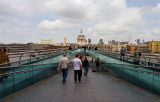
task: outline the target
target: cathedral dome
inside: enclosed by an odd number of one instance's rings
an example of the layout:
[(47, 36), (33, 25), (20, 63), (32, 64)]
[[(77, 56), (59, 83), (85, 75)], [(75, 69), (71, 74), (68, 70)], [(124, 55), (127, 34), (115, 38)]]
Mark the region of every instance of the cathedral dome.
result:
[(78, 43), (81, 47), (82, 46), (86, 44), (86, 40), (85, 37), (82, 32), (82, 30), (81, 28), (80, 34), (78, 36), (77, 41), (77, 45)]
[(85, 36), (83, 35), (78, 35), (78, 38), (85, 38)]

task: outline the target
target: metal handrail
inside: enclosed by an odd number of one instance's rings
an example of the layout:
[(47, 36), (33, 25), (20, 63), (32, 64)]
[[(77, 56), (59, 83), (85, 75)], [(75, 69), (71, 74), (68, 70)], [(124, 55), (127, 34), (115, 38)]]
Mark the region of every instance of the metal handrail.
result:
[[(142, 61), (144, 60), (133, 58), (134, 57), (124, 56), (123, 57), (132, 59), (135, 60)], [(120, 56), (120, 54), (114, 54), (116, 55)], [(151, 62), (154, 64), (158, 64), (160, 63), (155, 63)], [(151, 57), (144, 57), (146, 58), (150, 58)], [(156, 58), (151, 58), (153, 59), (158, 59)], [(111, 53), (112, 54), (113, 56), (113, 53)], [(104, 52), (103, 50), (102, 52)], [(146, 62), (147, 62), (147, 61), (146, 60)], [(150, 61), (149, 62), (150, 64)]]
[(16, 73), (20, 73), (24, 72), (25, 74), (25, 72), (34, 71), (42, 69), (46, 69), (51, 67), (42, 67), (44, 68), (39, 68), (27, 70), (24, 70), (12, 72), (1, 74), (0, 73), (0, 77), (6, 76), (7, 75), (8, 76)]
[[(151, 68), (156, 69), (160, 69), (160, 67), (154, 67), (142, 65), (138, 65), (130, 64), (126, 64), (122, 63), (124, 64), (116, 63), (107, 63), (108, 64), (113, 64), (126, 65), (131, 65), (129, 66), (133, 65), (132, 66), (140, 67)], [(93, 56), (93, 55), (91, 56), (95, 58), (97, 58)], [(136, 60), (138, 60), (137, 58)], [(106, 63), (105, 61), (102, 62), (105, 62)], [(90, 53), (90, 55), (91, 55), (91, 54)]]
[(58, 64), (56, 63), (47, 63), (43, 64), (35, 64), (25, 65), (13, 66), (0, 67), (0, 69), (9, 69), (13, 68), (26, 67), (32, 66), (43, 65), (54, 64)]
[(39, 53), (43, 52), (42, 53), (46, 52), (55, 51), (59, 52), (59, 49), (53, 49), (51, 50), (45, 50), (35, 51), (23, 52), (16, 53), (12, 54), (7, 54), (10, 55), (17, 55), (19, 56), (9, 57), (11, 58), (20, 57), (22, 53), (23, 55), (27, 54), (30, 54)]
[[(156, 67), (146, 66), (139, 65), (127, 64), (113, 63), (107, 63), (104, 61), (103, 61), (102, 65), (107, 66), (105, 64), (112, 64), (123, 65), (127, 65), (137, 67), (142, 67), (156, 69), (160, 69), (160, 67)], [(145, 72), (150, 74), (151, 73), (155, 74), (156, 75), (160, 75), (160, 73), (158, 72), (156, 72), (144, 70), (132, 68), (124, 68), (120, 67), (122, 69), (126, 69), (136, 71)], [(92, 57), (94, 57), (93, 54)], [(114, 67), (117, 68), (118, 68), (118, 67)], [(105, 62), (105, 63), (104, 63), (104, 62)]]
[[(42, 69), (52, 68), (50, 67), (44, 67), (42, 68), (38, 68), (34, 69), (24, 70), (12, 72), (1, 74), (0, 73), (0, 77), (6, 76), (7, 75), (8, 76), (16, 73), (20, 73), (25, 72), (23, 73), (34, 71)], [(57, 64), (57, 66), (58, 66), (58, 65)]]
[[(1, 67), (0, 68), (1, 69), (7, 69), (12, 68), (25, 67), (30, 66), (43, 65), (51, 64), (55, 64), (56, 63), (52, 63), (40, 64), (35, 64), (25, 65), (13, 66), (6, 66), (10, 64), (11, 63), (9, 63), (5, 64), (0, 64), (0, 66), (3, 66)], [(70, 59), (72, 56), (69, 58)]]
[[(157, 59), (157, 57), (160, 57), (160, 56), (155, 55), (151, 54), (142, 53), (143, 56), (144, 54), (145, 58), (152, 58), (150, 57), (146, 57), (145, 55), (150, 56), (154, 56), (156, 57), (151, 59)], [(101, 51), (103, 52), (112, 53), (110, 54), (120, 55), (120, 53), (114, 53), (111, 51)], [(102, 50), (97, 50), (100, 51)], [(132, 57), (131, 56), (131, 58), (132, 58)]]
[[(157, 72), (144, 70), (132, 68), (125, 68), (119, 67), (121, 68), (116, 67), (114, 68), (120, 69), (124, 69), (132, 71), (134, 71), (138, 72), (138, 71), (143, 73), (144, 72), (148, 73), (148, 74), (152, 73), (153, 74), (160, 75), (160, 72)], [(102, 65), (107, 66), (105, 64)]]
[[(22, 61), (20, 57), (20, 60), (18, 61), (8, 63), (2, 64), (0, 64), (0, 66), (4, 66), (9, 64), (19, 62), (21, 60), (22, 62), (23, 60)], [(37, 58), (42, 56), (37, 56), (39, 57), (34, 57)], [(26, 59), (24, 60), (29, 60), (30, 59)], [(49, 55), (51, 54), (46, 54)], [(58, 50), (58, 52), (59, 52), (59, 51)], [(53, 54), (53, 53), (52, 52), (52, 54)], [(44, 56), (44, 55), (43, 54), (43, 56)]]
[[(50, 67), (44, 67), (42, 68), (38, 68), (34, 69), (24, 70), (12, 72), (1, 74), (0, 73), (0, 77), (6, 76), (7, 75), (8, 76), (16, 73), (20, 73), (24, 72), (24, 73), (38, 70), (43, 69), (52, 68)], [(49, 63), (52, 64), (56, 64), (54, 63)], [(43, 64), (41, 65), (45, 65), (47, 64)], [(37, 64), (40, 65), (42, 64)], [(58, 64), (57, 65), (58, 67)]]
[[(134, 67), (145, 67), (145, 68), (160, 69), (160, 67), (151, 67), (152, 66), (134, 65), (135, 64), (107, 63), (105, 62), (106, 64), (118, 64), (118, 65), (128, 65), (128, 66), (134, 66)], [(103, 61), (104, 62), (104, 61)]]

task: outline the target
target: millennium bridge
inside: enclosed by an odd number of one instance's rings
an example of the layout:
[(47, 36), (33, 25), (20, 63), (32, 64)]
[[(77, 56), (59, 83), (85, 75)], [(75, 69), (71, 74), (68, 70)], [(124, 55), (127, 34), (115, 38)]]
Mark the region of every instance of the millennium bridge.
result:
[[(0, 74), (0, 78), (5, 76), (5, 79), (0, 84), (0, 102), (160, 102), (160, 65), (156, 63), (148, 63), (147, 61), (139, 60), (139, 65), (135, 65), (134, 61), (139, 59), (135, 59), (128, 57), (124, 57), (124, 61), (120, 60), (120, 56), (115, 54), (102, 51), (94, 50), (86, 50), (84, 53), (83, 49), (77, 49), (70, 51), (65, 51), (62, 49), (56, 49), (58, 50), (43, 51), (13, 54), (10, 59), (14, 60), (18, 57), (18, 61), (14, 61), (9, 64), (4, 65), (0, 65), (2, 69), (7, 69), (6, 73)], [(57, 66), (59, 61), (62, 57), (64, 52), (71, 61), (76, 54), (86, 56), (90, 59), (100, 58), (100, 72), (91, 72), (95, 68), (95, 64), (90, 60), (90, 69), (87, 77), (82, 77), (82, 82), (75, 84), (73, 78), (73, 70), (71, 62), (69, 66), (69, 71), (67, 80), (65, 84), (62, 84), (61, 79), (62, 81), (62, 76), (58, 70), (57, 71)], [(27, 59), (25, 55), (30, 55)]]

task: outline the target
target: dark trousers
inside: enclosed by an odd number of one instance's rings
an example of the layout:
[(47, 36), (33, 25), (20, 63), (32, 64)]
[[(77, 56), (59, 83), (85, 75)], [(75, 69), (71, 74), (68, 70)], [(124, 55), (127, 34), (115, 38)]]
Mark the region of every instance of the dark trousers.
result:
[(67, 77), (68, 71), (68, 69), (62, 69), (62, 74), (64, 82), (65, 81)]
[(82, 77), (82, 70), (80, 70), (80, 77)]
[(97, 73), (99, 70), (99, 64), (96, 64)]
[(74, 77), (75, 83), (77, 81), (77, 77), (78, 77), (78, 81), (81, 81), (81, 71), (79, 70), (74, 70)]

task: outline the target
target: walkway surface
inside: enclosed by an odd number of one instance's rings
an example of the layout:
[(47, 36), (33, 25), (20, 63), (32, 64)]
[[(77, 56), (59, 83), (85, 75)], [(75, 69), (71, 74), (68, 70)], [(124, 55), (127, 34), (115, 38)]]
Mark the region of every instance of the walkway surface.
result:
[(159, 98), (152, 96), (148, 94), (128, 83), (118, 78), (111, 75), (106, 72), (101, 72), (97, 73), (97, 72), (94, 73), (90, 71), (89, 76), (85, 77), (82, 78), (82, 82), (75, 84), (73, 80), (73, 70), (69, 70), (69, 73), (67, 81), (64, 85), (61, 82), (61, 78), (62, 80), (61, 74), (58, 74), (52, 77), (38, 83), (17, 93), (12, 96), (7, 97), (6, 99), (1, 101), (6, 102), (160, 102)]

